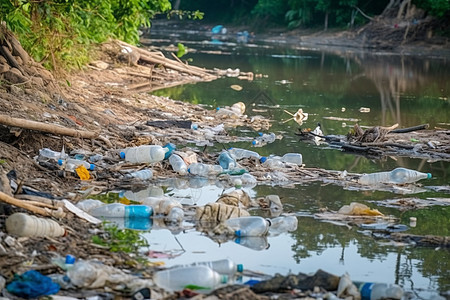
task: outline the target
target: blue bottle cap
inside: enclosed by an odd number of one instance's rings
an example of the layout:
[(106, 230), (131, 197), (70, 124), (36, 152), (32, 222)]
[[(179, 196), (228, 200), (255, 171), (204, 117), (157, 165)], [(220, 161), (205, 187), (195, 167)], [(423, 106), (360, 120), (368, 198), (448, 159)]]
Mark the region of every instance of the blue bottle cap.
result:
[(263, 163), (267, 160), (267, 157), (264, 157), (264, 156), (260, 158), (260, 162)]
[(191, 129), (196, 130), (198, 129), (198, 124), (193, 123), (191, 126)]
[(119, 156), (120, 156), (121, 159), (125, 159), (125, 152), (120, 152)]
[(262, 132), (258, 132), (259, 137), (260, 136), (263, 136), (263, 133)]
[(243, 265), (243, 264), (237, 264), (237, 272), (243, 272), (243, 268), (244, 270)]
[(236, 230), (235, 233), (236, 236), (241, 237), (242, 232), (240, 231), (242, 230)]
[(217, 111), (220, 110), (220, 107), (217, 107), (216, 109)]
[(254, 139), (252, 142), (252, 145), (256, 145), (257, 143), (256, 139), (255, 141)]
[(172, 154), (175, 149), (176, 149), (176, 145), (172, 143), (167, 143), (167, 144), (163, 146), (163, 148), (167, 148), (168, 150), (165, 154), (164, 159), (168, 159)]
[(94, 164), (90, 164), (89, 170), (94, 170), (95, 169), (95, 165)]
[(427, 173), (427, 179), (428, 179), (432, 178), (432, 174), (431, 173)]
[(74, 264), (74, 263), (76, 259), (73, 255), (68, 254), (67, 256), (66, 254), (65, 260), (65, 264)]

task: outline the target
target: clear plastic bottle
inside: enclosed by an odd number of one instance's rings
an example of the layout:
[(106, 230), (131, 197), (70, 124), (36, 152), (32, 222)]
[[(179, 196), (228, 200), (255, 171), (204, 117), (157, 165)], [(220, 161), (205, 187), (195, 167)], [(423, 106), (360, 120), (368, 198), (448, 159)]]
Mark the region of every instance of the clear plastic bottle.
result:
[(168, 143), (162, 147), (164, 148), (162, 149), (167, 149), (167, 151), (164, 156), (164, 159), (168, 159), (176, 149), (176, 145), (172, 143)]
[(236, 236), (264, 236), (268, 233), (270, 225), (270, 220), (264, 218), (259, 216), (248, 216), (244, 217), (232, 218), (225, 221), (225, 225), (235, 230)]
[(417, 171), (404, 168), (397, 168), (389, 172), (380, 172), (368, 174), (364, 174), (359, 178), (358, 182), (365, 185), (373, 185), (381, 183), (391, 183), (396, 184), (413, 183), (419, 180), (424, 179), (428, 179), (433, 176), (429, 173), (424, 173)]
[(169, 147), (164, 147), (157, 145), (143, 145), (141, 146), (128, 148), (120, 152), (120, 157), (124, 159), (128, 162), (135, 163), (153, 163), (162, 161), (165, 157), (166, 153), (170, 151)]
[(255, 158), (259, 159), (260, 157), (260, 156), (257, 152), (245, 149), (237, 148), (229, 148), (228, 151), (231, 156), (232, 157), (236, 160), (239, 160), (245, 158)]
[(236, 168), (236, 162), (230, 155), (227, 151), (222, 151), (218, 158), (218, 161), (221, 167), (225, 170), (232, 169)]
[(152, 207), (145, 205), (127, 205), (120, 203), (113, 203), (109, 204), (106, 204), (102, 206), (92, 209), (88, 212), (93, 216), (98, 217), (108, 217), (113, 218), (111, 217), (124, 218), (148, 218), (153, 215), (153, 211)]
[(270, 247), (266, 236), (249, 236), (247, 237), (237, 237), (234, 241), (235, 243), (251, 249), (259, 251), (267, 249)]
[(184, 211), (181, 203), (174, 199), (166, 197), (148, 197), (143, 200), (143, 204), (152, 207), (154, 211), (154, 214), (161, 214), (167, 216), (168, 219), (172, 221), (181, 221), (184, 216)]
[(188, 172), (193, 175), (204, 176), (212, 175), (216, 175), (222, 172), (223, 172), (223, 168), (219, 165), (215, 165), (200, 163), (193, 163), (189, 165)]
[(136, 178), (134, 179), (146, 180), (150, 180), (153, 176), (153, 171), (150, 169), (143, 169), (141, 170), (129, 173), (125, 175), (125, 178), (129, 179)]
[(276, 135), (273, 133), (266, 134), (261, 132), (258, 132), (259, 136), (253, 140), (252, 144), (255, 146), (269, 143), (273, 143), (276, 139)]
[(177, 291), (182, 290), (189, 286), (194, 287), (201, 288), (201, 291), (209, 291), (218, 287), (228, 282), (228, 276), (222, 275), (208, 267), (209, 266), (201, 266), (179, 267), (156, 272), (153, 276), (153, 280), (155, 284), (164, 289), (170, 291)]
[(44, 218), (40, 218), (23, 213), (14, 213), (7, 218), (5, 224), (6, 229), (8, 233), (23, 237), (59, 237), (64, 235), (65, 231), (56, 221), (49, 219)]
[(394, 299), (402, 299), (403, 295), (403, 288), (396, 284), (378, 283), (353, 282), (360, 291), (362, 300), (371, 300)]
[(187, 173), (187, 165), (183, 159), (178, 155), (176, 154), (172, 154), (169, 158), (169, 162), (172, 167), (172, 169), (176, 172), (181, 175), (186, 175)]
[(283, 162), (281, 157), (277, 156), (270, 156), (268, 157), (261, 157), (260, 161), (264, 167), (274, 169), (280, 169), (285, 167), (285, 163)]
[(282, 216), (271, 219), (271, 225), (269, 228), (269, 234), (272, 235), (277, 235), (282, 233), (289, 232), (297, 230), (298, 224), (298, 220), (296, 216)]
[(64, 166), (65, 170), (70, 171), (75, 171), (75, 169), (81, 165), (82, 165), (88, 170), (94, 170), (95, 166), (96, 165), (91, 164), (88, 162), (87, 161), (70, 158), (65, 159), (67, 160), (61, 160), (63, 159), (58, 160), (58, 164), (61, 166)]
[(196, 262), (192, 264), (191, 265), (191, 266), (204, 265), (209, 267), (220, 274), (231, 276), (235, 275), (238, 272), (243, 272), (243, 265), (241, 264), (237, 264), (229, 258), (225, 259), (210, 261)]
[(60, 159), (65, 159), (69, 156), (64, 152), (64, 148), (61, 152), (50, 150), (52, 149), (47, 148), (44, 148), (39, 150), (39, 160), (52, 160), (57, 161)]
[(281, 158), (283, 162), (288, 163), (299, 165), (302, 165), (303, 161), (302, 160), (302, 155), (299, 153), (285, 153)]

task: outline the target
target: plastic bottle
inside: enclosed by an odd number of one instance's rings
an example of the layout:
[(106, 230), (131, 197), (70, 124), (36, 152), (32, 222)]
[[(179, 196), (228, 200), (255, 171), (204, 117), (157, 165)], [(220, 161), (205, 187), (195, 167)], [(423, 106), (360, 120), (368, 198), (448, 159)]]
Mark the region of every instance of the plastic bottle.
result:
[(52, 160), (57, 161), (60, 159), (65, 159), (69, 156), (64, 152), (64, 150), (60, 152), (51, 150), (52, 149), (46, 148), (44, 148), (39, 150), (39, 159), (42, 160)]
[(125, 149), (120, 153), (120, 157), (124, 159), (128, 162), (135, 163), (153, 163), (162, 161), (165, 157), (166, 153), (170, 151), (169, 147), (164, 147), (157, 145), (144, 145)]
[(169, 220), (174, 221), (181, 221), (184, 216), (184, 211), (182, 205), (179, 201), (166, 197), (148, 197), (142, 200), (144, 204), (153, 208), (155, 214), (162, 214), (166, 216)]
[(245, 158), (251, 158), (253, 157), (259, 159), (260, 157), (260, 156), (257, 152), (245, 149), (237, 148), (229, 148), (228, 151), (231, 156), (232, 157), (236, 160), (239, 160)]
[(183, 159), (178, 155), (176, 154), (172, 154), (169, 158), (169, 162), (172, 167), (172, 169), (176, 172), (181, 175), (186, 175), (187, 173), (187, 165)]
[(104, 217), (133, 218), (149, 218), (153, 213), (153, 208), (146, 205), (127, 205), (120, 203), (113, 203), (111, 204), (106, 204), (102, 206), (92, 209), (88, 212), (93, 216), (98, 217)]
[(168, 149), (164, 156), (164, 159), (168, 159), (176, 149), (176, 145), (172, 143), (168, 143), (162, 147), (164, 148), (162, 149)]
[(259, 251), (264, 250), (269, 248), (270, 246), (267, 240), (267, 237), (263, 236), (250, 236), (246, 237), (237, 237), (234, 241), (235, 243), (254, 250)]
[(359, 179), (358, 182), (362, 184), (368, 185), (372, 185), (380, 183), (390, 183), (397, 184), (412, 183), (422, 179), (428, 179), (433, 176), (429, 173), (424, 173), (404, 168), (397, 168), (389, 172), (380, 172), (362, 175)]
[(276, 135), (273, 133), (266, 134), (261, 132), (258, 132), (259, 136), (253, 140), (252, 144), (255, 146), (268, 143), (273, 143), (276, 139)]
[(403, 293), (403, 289), (399, 285), (395, 284), (378, 283), (374, 283), (354, 282), (360, 291), (361, 295), (361, 300), (370, 300), (393, 299), (402, 299)]
[(7, 218), (5, 223), (6, 229), (8, 233), (23, 237), (59, 237), (65, 235), (65, 230), (55, 221), (50, 219), (40, 218), (23, 213), (14, 213)]
[(156, 272), (153, 276), (153, 280), (155, 284), (164, 289), (170, 291), (177, 291), (182, 290), (188, 287), (194, 287), (201, 291), (214, 289), (223, 284), (228, 283), (228, 276), (222, 275), (208, 267), (203, 265), (201, 266), (179, 267)]
[(235, 230), (236, 236), (264, 236), (268, 233), (270, 225), (270, 220), (263, 218), (259, 216), (247, 216), (245, 217), (232, 218), (225, 221), (225, 225), (226, 225)]
[(150, 180), (153, 176), (153, 171), (150, 169), (143, 169), (141, 170), (129, 173), (125, 175), (125, 178), (129, 179), (136, 178), (134, 179), (146, 180)]
[(274, 169), (280, 169), (285, 167), (285, 163), (283, 162), (281, 157), (277, 156), (270, 156), (268, 157), (261, 157), (260, 161), (264, 167)]
[(269, 228), (269, 234), (274, 235), (297, 230), (298, 222), (298, 220), (296, 216), (282, 216), (271, 219), (271, 225)]
[(200, 163), (193, 163), (189, 165), (188, 172), (193, 175), (204, 176), (212, 175), (216, 175), (222, 172), (223, 172), (223, 168), (219, 165), (215, 165)]
[(302, 155), (299, 153), (285, 153), (281, 158), (282, 161), (286, 163), (289, 163), (298, 165), (302, 165), (303, 161), (302, 160)]
[(223, 151), (220, 155), (219, 154), (218, 161), (221, 167), (225, 170), (232, 169), (236, 168), (236, 162), (230, 155), (227, 151)]
[(69, 158), (65, 160), (62, 159), (58, 160), (58, 164), (61, 166), (65, 165), (65, 170), (70, 171), (75, 171), (75, 169), (81, 165), (82, 165), (88, 170), (94, 170), (95, 166), (96, 165), (91, 164), (88, 162), (87, 161), (70, 158)]
[(241, 264), (237, 264), (229, 258), (225, 259), (210, 261), (196, 262), (192, 264), (191, 265), (191, 266), (204, 265), (209, 267), (220, 274), (231, 276), (235, 275), (238, 272), (243, 272), (243, 265)]

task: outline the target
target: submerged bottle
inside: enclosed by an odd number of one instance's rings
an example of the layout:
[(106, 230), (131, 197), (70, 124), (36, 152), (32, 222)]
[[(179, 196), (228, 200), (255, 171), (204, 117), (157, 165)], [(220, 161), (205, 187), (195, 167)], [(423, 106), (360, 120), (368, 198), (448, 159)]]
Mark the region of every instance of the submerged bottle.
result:
[(172, 154), (169, 158), (169, 162), (172, 167), (172, 169), (176, 172), (181, 175), (186, 175), (187, 173), (187, 165), (184, 160), (180, 156), (176, 154)]
[(413, 183), (419, 180), (424, 179), (428, 179), (433, 176), (429, 173), (424, 173), (417, 171), (404, 168), (397, 168), (389, 172), (380, 172), (368, 174), (364, 174), (359, 178), (358, 182), (362, 184), (368, 185), (372, 185), (380, 183), (391, 183), (396, 184)]
[(264, 236), (268, 233), (270, 225), (270, 220), (264, 218), (259, 216), (247, 216), (245, 217), (232, 218), (225, 221), (225, 225), (235, 230), (235, 236)]
[(192, 264), (191, 265), (191, 266), (204, 265), (209, 267), (220, 274), (231, 276), (235, 275), (238, 272), (243, 272), (243, 265), (241, 264), (237, 264), (229, 258), (225, 259), (210, 261), (196, 262)]
[(222, 172), (223, 172), (223, 168), (219, 165), (215, 165), (200, 163), (193, 163), (189, 165), (188, 172), (193, 175), (204, 176), (212, 175), (216, 175)]
[(403, 288), (396, 284), (377, 283), (373, 283), (355, 282), (354, 283), (360, 291), (361, 295), (361, 300), (371, 300), (394, 299), (402, 299), (403, 293)]
[(56, 221), (49, 219), (44, 218), (40, 218), (23, 213), (14, 213), (7, 218), (5, 224), (6, 229), (8, 233), (23, 237), (59, 237), (64, 235), (65, 231)]
[(170, 149), (167, 145), (164, 147), (157, 145), (143, 145), (141, 146), (128, 148), (120, 152), (120, 157), (124, 159), (128, 162), (135, 163), (153, 163), (162, 161), (165, 157), (166, 153), (170, 151)]
[(153, 208), (146, 205), (127, 205), (120, 203), (113, 203), (107, 204), (91, 209), (89, 212), (92, 216), (97, 217), (106, 217), (113, 218), (111, 217), (124, 218), (148, 218), (152, 216), (153, 212)]
[(297, 230), (298, 222), (298, 220), (296, 216), (282, 216), (271, 219), (271, 225), (269, 228), (269, 234), (274, 235)]
[(156, 285), (168, 291), (177, 291), (189, 288), (209, 291), (216, 288), (221, 285), (228, 283), (228, 276), (220, 274), (207, 266), (201, 266), (179, 267), (156, 272), (153, 276), (153, 280)]
[(70, 158), (69, 158), (65, 160), (62, 159), (58, 160), (58, 164), (61, 166), (65, 165), (65, 170), (69, 171), (73, 171), (78, 167), (81, 165), (82, 165), (88, 170), (94, 170), (95, 166), (96, 165), (91, 164), (88, 162), (87, 161)]
[(259, 160), (260, 156), (257, 152), (245, 149), (237, 148), (229, 148), (228, 151), (231, 156), (232, 157), (236, 160), (239, 160), (245, 158), (251, 158), (253, 157)]
[(153, 176), (153, 171), (150, 169), (144, 169), (137, 171), (126, 174), (124, 177), (128, 179), (132, 179), (133, 178), (143, 180), (150, 180)]
[(149, 206), (153, 208), (155, 214), (161, 214), (167, 216), (168, 219), (172, 221), (181, 221), (184, 216), (184, 211), (182, 205), (179, 201), (166, 197), (148, 197), (143, 200), (143, 204)]
[(220, 155), (219, 154), (218, 161), (221, 167), (225, 170), (232, 169), (236, 168), (236, 162), (230, 155), (227, 151), (223, 151)]

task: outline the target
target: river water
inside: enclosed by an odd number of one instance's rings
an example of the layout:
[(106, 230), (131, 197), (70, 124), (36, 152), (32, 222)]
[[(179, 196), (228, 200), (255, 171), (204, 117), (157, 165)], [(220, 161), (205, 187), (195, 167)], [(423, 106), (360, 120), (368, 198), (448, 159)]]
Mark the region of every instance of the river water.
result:
[[(235, 69), (260, 75), (249, 81), (227, 76), (211, 82), (185, 85), (155, 92), (173, 99), (196, 103), (212, 109), (241, 101), (246, 104), (246, 115), (262, 115), (274, 121), (269, 131), (282, 135), (283, 139), (256, 149), (261, 155), (301, 152), (305, 166), (360, 173), (389, 170), (400, 166), (432, 173), (434, 178), (419, 182), (424, 186), (449, 186), (450, 162), (402, 157), (367, 158), (363, 156), (345, 153), (327, 146), (301, 142), (295, 134), (299, 128), (315, 128), (319, 121), (324, 134), (347, 134), (356, 122), (362, 126), (390, 126), (398, 122), (401, 128), (428, 123), (431, 128), (450, 128), (450, 62), (444, 58), (353, 52), (328, 49), (310, 49), (293, 45), (281, 47), (275, 44), (253, 42), (237, 43), (234, 35), (213, 39), (205, 32), (175, 30), (155, 26), (150, 37), (152, 45), (165, 46), (182, 42), (189, 50), (183, 59), (190, 59), (192, 64), (206, 68)], [(185, 230), (174, 231), (154, 228), (143, 234), (154, 253), (164, 253), (151, 261), (163, 261), (167, 266), (227, 258), (244, 264), (244, 268), (269, 274), (310, 273), (321, 269), (340, 276), (347, 272), (355, 281), (398, 283), (415, 298), (426, 299), (437, 291), (444, 292), (450, 290), (450, 254), (448, 249), (434, 248), (392, 243), (387, 240), (377, 239), (356, 226), (342, 226), (318, 220), (313, 215), (323, 208), (337, 210), (342, 206), (354, 201), (364, 203), (386, 214), (399, 218), (401, 224), (410, 225), (409, 217), (417, 217), (417, 225), (408, 229), (405, 233), (450, 236), (450, 206), (436, 205), (421, 209), (401, 211), (372, 201), (407, 198), (445, 198), (448, 204), (448, 192), (438, 192), (426, 189), (419, 193), (407, 194), (389, 192), (348, 190), (335, 184), (313, 183), (309, 184), (283, 186), (261, 185), (246, 190), (253, 198), (273, 194), (280, 195), (285, 211), (297, 215), (299, 223), (296, 231), (273, 237), (239, 241), (231, 240), (219, 244), (186, 224)], [(165, 186), (164, 192), (185, 204), (203, 205), (216, 200), (224, 190), (212, 184), (203, 186), (180, 188)], [(288, 118), (300, 108), (309, 113), (308, 119), (301, 125)], [(234, 133), (255, 137), (257, 132), (239, 127)], [(251, 149), (250, 142), (226, 145)], [(242, 91), (232, 90), (231, 85), (241, 85)], [(261, 211), (255, 210), (250, 214), (263, 215)]]

